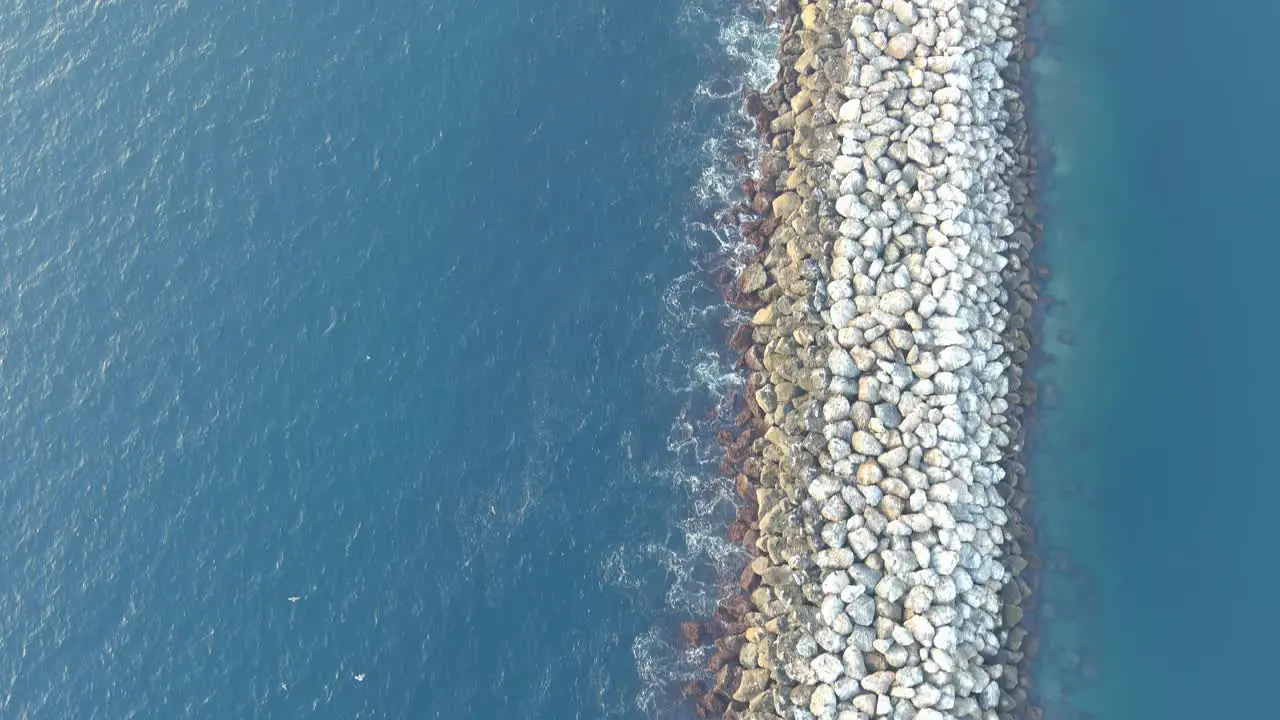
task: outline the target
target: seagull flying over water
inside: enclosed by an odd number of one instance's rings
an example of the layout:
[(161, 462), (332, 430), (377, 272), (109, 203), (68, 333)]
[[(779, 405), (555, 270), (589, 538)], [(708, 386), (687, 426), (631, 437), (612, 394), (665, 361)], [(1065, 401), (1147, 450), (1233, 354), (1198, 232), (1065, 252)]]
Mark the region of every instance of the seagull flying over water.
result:
[(302, 598), (302, 596), (297, 595), (293, 596), (287, 597), (287, 601), (291, 603), (295, 603), (299, 602)]
[(353, 678), (358, 682), (362, 682), (365, 678), (367, 674), (361, 673), (353, 674)]

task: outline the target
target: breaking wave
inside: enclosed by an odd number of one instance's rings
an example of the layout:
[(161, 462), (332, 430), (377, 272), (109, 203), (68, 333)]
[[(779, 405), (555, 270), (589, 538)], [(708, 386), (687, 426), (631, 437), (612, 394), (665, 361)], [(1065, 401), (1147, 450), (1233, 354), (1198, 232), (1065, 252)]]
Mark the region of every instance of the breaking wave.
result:
[(647, 717), (674, 717), (683, 714), (675, 688), (704, 674), (705, 650), (687, 647), (673, 628), (679, 620), (710, 617), (719, 601), (730, 594), (747, 559), (746, 550), (728, 541), (725, 530), (736, 509), (733, 480), (719, 474), (723, 451), (715, 439), (717, 431), (733, 426), (735, 406), (746, 382), (727, 343), (732, 330), (747, 318), (725, 302), (713, 279), (734, 280), (756, 250), (741, 239), (737, 228), (714, 220), (715, 213), (745, 199), (739, 184), (755, 168), (762, 148), (751, 121), (740, 111), (744, 89), (767, 87), (776, 75), (777, 29), (766, 21), (772, 14), (772, 4), (739, 0), (688, 0), (679, 19), (680, 27), (698, 49), (700, 64), (707, 76), (695, 87), (686, 120), (673, 129), (673, 162), (696, 163), (685, 225), (668, 239), (672, 247), (693, 258), (690, 269), (665, 288), (660, 324), (661, 348), (645, 360), (646, 375), (663, 391), (679, 399), (680, 409), (667, 435), (667, 464), (650, 471), (654, 481), (672, 488), (685, 500), (668, 539), (630, 550), (609, 560), (621, 585), (634, 576), (625, 569), (640, 564), (661, 568), (669, 583), (665, 598), (667, 621), (636, 638), (632, 647), (642, 687), (636, 704)]

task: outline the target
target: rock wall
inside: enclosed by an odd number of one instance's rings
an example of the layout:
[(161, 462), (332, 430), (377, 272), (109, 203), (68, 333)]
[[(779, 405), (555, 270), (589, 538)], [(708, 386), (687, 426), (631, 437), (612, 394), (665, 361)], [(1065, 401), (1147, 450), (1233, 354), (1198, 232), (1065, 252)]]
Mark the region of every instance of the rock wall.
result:
[(713, 662), (720, 701), (698, 705), (727, 717), (925, 720), (1035, 716), (1027, 701), (1022, 609), (1033, 588), (1024, 576), (1030, 533), (1019, 517), (1026, 500), (1021, 453), (1023, 415), (1033, 399), (1020, 374), (1031, 347), (1025, 328), (1036, 295), (1027, 264), (1036, 231), (1029, 178), (1034, 174), (1019, 86), (1025, 10), (1012, 0), (782, 0), (779, 79), (769, 91), (747, 98), (747, 108), (768, 143), (757, 179), (744, 184), (756, 214), (742, 229), (762, 252), (739, 278), (737, 302), (755, 306), (751, 324), (734, 338), (750, 374), (748, 431), (726, 443), (746, 504), (734, 534), (756, 553), (741, 582), (748, 599), (734, 606)]

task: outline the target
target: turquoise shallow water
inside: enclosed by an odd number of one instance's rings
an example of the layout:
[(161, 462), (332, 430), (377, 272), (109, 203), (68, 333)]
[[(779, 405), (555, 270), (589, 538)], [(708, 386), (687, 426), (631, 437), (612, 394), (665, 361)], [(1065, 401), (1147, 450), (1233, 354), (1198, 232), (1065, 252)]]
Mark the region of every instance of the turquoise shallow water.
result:
[(1270, 131), (1279, 101), (1265, 31), (1280, 15), (1276, 5), (1254, 1), (1225, 6), (1131, 0), (1121, 3), (1043, 3), (1041, 56), (1035, 61), (1040, 125), (1057, 158), (1046, 198), (1046, 259), (1053, 272), (1046, 291), (1055, 301), (1045, 333), (1053, 362), (1036, 370), (1053, 403), (1041, 410), (1030, 461), (1046, 568), (1043, 651), (1037, 671), (1049, 718), (1188, 718), (1272, 717), (1266, 691), (1275, 667), (1271, 650), (1280, 639), (1280, 618), (1271, 610), (1280, 598), (1280, 569), (1274, 561), (1274, 471), (1268, 450), (1279, 428), (1272, 410), (1280, 388), (1265, 361), (1280, 341), (1269, 292), (1277, 254), (1270, 229), (1280, 154)]

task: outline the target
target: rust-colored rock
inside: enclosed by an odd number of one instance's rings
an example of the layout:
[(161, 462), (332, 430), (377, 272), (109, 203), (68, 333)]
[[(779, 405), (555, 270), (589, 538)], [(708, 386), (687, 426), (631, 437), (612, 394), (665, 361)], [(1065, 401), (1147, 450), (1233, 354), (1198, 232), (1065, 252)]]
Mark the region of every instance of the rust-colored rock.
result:
[(691, 620), (681, 623), (681, 633), (687, 645), (691, 647), (696, 647), (700, 645), (702, 640), (702, 628), (700, 623)]
[(700, 681), (691, 681), (682, 688), (681, 694), (684, 699), (687, 699), (703, 695), (707, 692), (704, 683)]
[(711, 657), (708, 661), (707, 665), (707, 669), (714, 673), (718, 671), (728, 663), (737, 659), (734, 654), (724, 649), (718, 649)]
[(717, 616), (724, 612), (723, 617), (730, 621), (740, 619), (752, 610), (749, 598), (742, 595), (734, 595), (722, 601), (719, 605), (717, 612)]
[(710, 717), (721, 716), (728, 707), (728, 701), (725, 697), (711, 693), (708, 693), (700, 698), (695, 708), (700, 717)]
[(750, 349), (752, 340), (752, 328), (748, 323), (738, 327), (730, 339), (730, 348), (740, 355), (745, 353)]

